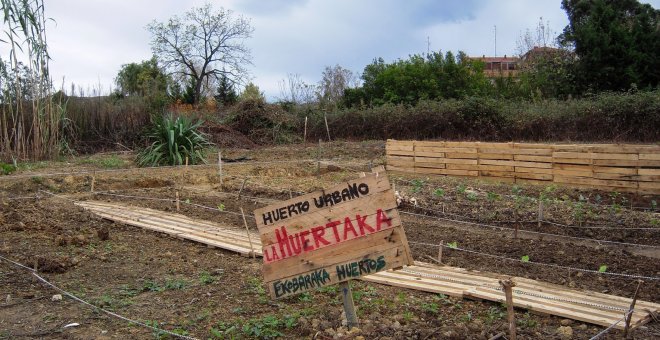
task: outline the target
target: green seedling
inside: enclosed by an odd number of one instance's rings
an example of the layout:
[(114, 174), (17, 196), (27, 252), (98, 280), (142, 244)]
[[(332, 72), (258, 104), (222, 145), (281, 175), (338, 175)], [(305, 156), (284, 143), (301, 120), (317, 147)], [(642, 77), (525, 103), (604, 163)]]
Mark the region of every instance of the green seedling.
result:
[(204, 271), (205, 272), (200, 273), (200, 282), (203, 284), (211, 284), (215, 282), (216, 280), (217, 279), (208, 272)]
[(463, 183), (462, 183), (458, 185), (456, 189), (458, 193), (463, 194), (464, 194), (467, 188), (467, 186)]
[(413, 186), (412, 191), (413, 193), (417, 193), (420, 192), (424, 184), (424, 181), (417, 179), (413, 180), (412, 179), (411, 183)]
[(225, 205), (221, 203), (222, 204), (220, 204), (217, 206), (218, 210), (222, 212), (223, 211), (225, 210)]
[(521, 257), (521, 261), (524, 263), (526, 263), (530, 261), (530, 259), (528, 255), (525, 255)]
[(490, 201), (495, 201), (500, 199), (500, 195), (496, 193), (492, 192), (488, 192), (487, 195), (487, 199)]
[(453, 242), (451, 242), (447, 243), (447, 247), (454, 249), (458, 248), (457, 242), (455, 241)]
[(443, 197), (445, 194), (445, 190), (441, 188), (436, 189), (433, 193), (435, 195), (433, 196), (439, 197)]
[(469, 192), (468, 194), (467, 192), (466, 198), (471, 201), (476, 201), (478, 197), (476, 193), (474, 192)]
[(608, 265), (601, 265), (598, 270), (598, 272), (602, 273), (606, 272), (608, 267), (606, 266)]

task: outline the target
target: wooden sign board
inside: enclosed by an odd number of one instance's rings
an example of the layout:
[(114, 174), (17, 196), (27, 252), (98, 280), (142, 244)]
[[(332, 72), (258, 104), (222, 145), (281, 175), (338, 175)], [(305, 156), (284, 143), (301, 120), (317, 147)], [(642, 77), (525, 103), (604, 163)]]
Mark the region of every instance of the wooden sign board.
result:
[(272, 297), (280, 298), (304, 292), (393, 268), (411, 265), (413, 261), (398, 211), (394, 195), (386, 174), (370, 174), (365, 177), (344, 183), (328, 189), (304, 195), (259, 209), (254, 212), (263, 247), (263, 275)]

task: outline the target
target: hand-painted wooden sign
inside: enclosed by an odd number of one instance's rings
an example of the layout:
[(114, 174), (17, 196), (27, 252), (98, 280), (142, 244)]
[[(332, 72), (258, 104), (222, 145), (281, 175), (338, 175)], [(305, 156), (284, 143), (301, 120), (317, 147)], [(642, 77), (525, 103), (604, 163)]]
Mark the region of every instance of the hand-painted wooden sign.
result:
[(371, 174), (366, 177), (344, 183), (335, 187), (294, 198), (255, 211), (255, 217), (262, 241), (264, 265), (263, 269), (264, 279), (272, 296), (279, 298), (334, 284), (392, 268), (412, 264), (412, 257), (396, 206), (396, 202), (387, 177), (383, 174)]

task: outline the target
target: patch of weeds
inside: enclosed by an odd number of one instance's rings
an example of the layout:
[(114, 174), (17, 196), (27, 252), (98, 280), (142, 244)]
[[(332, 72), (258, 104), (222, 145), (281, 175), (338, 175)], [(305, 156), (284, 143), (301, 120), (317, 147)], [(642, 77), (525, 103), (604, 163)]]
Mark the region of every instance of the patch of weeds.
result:
[(412, 187), (413, 185), (412, 191), (413, 193), (417, 193), (421, 191), (422, 187), (424, 186), (424, 182), (423, 180), (415, 179), (411, 181)]
[(164, 286), (165, 289), (174, 290), (181, 290), (185, 289), (188, 285), (188, 282), (182, 279), (167, 279)]
[(160, 292), (165, 291), (164, 287), (160, 286), (155, 280), (146, 280), (143, 284), (142, 289), (143, 291)]
[(260, 278), (256, 277), (251, 277), (253, 278), (249, 278), (247, 283), (250, 290), (254, 293), (258, 295), (258, 299), (259, 303), (264, 304), (268, 303), (269, 299), (267, 295), (266, 294), (266, 290)]
[(522, 318), (518, 318), (517, 317), (516, 322), (519, 327), (526, 328), (533, 328), (537, 326), (538, 324), (536, 320), (533, 320), (531, 314), (528, 312), (524, 314)]
[(259, 319), (251, 319), (244, 323), (242, 327), (242, 331), (245, 336), (267, 339), (275, 338), (280, 337), (285, 335), (279, 331), (284, 325), (283, 321), (274, 316), (270, 315)]
[(33, 176), (30, 178), (33, 183), (40, 185), (42, 185), (44, 181), (44, 178), (40, 176)]
[(464, 194), (465, 193), (467, 188), (466, 184), (462, 183), (461, 183), (456, 187), (456, 191), (460, 194)]
[(401, 303), (405, 302), (406, 300), (406, 294), (403, 292), (398, 292), (397, 295), (397, 300)]
[(125, 297), (132, 297), (137, 296), (140, 292), (140, 290), (135, 288), (133, 288), (125, 284), (119, 287), (119, 294)]
[(651, 205), (651, 209), (654, 211), (658, 210), (658, 204), (656, 200), (651, 200), (650, 205)]
[(407, 322), (409, 322), (413, 320), (414, 315), (411, 311), (407, 310), (403, 313), (403, 320)]
[(0, 162), (0, 175), (9, 175), (14, 172), (16, 171), (16, 167), (14, 165)]
[(284, 316), (283, 321), (283, 325), (286, 329), (290, 329), (298, 325), (298, 319), (300, 318), (300, 314), (298, 313), (294, 313), (292, 314), (288, 314)]
[(307, 292), (305, 292), (298, 295), (298, 300), (301, 302), (310, 302), (312, 301), (312, 297), (311, 293)]
[(236, 307), (232, 309), (232, 312), (236, 314), (242, 314), (246, 311), (241, 307)]
[(466, 314), (461, 317), (461, 320), (465, 322), (470, 322), (474, 319), (473, 318), (472, 312), (467, 312)]
[[(162, 330), (153, 330), (153, 337), (156, 339), (164, 339), (168, 338), (168, 335), (164, 332)], [(151, 327), (158, 328), (160, 329), (160, 324), (158, 321), (154, 320), (145, 320), (143, 323)]]
[(208, 272), (204, 271), (205, 272), (200, 273), (199, 279), (201, 283), (206, 285), (214, 283), (216, 280), (217, 279)]
[(511, 191), (514, 195), (518, 195), (522, 194), (523, 190), (522, 187), (518, 186), (519, 185), (514, 184), (511, 189)]
[(467, 193), (466, 198), (471, 201), (477, 201), (478, 197), (476, 193), (476, 192), (471, 191)]
[(215, 327), (211, 327), (209, 331), (211, 339), (231, 339), (235, 338), (239, 329), (239, 326), (232, 324), (228, 324), (224, 322), (218, 322)]
[(338, 292), (338, 288), (336, 285), (332, 285), (330, 286), (325, 286), (318, 289), (319, 292), (326, 293), (335, 294)]
[(454, 249), (458, 248), (458, 244), (455, 240), (454, 242), (449, 242), (447, 243), (447, 247), (452, 248), (450, 249)]
[(433, 302), (431, 303), (422, 303), (420, 307), (422, 311), (423, 311), (430, 314), (438, 314), (439, 310), (439, 306), (437, 303)]
[(487, 195), (487, 200), (492, 202), (496, 201), (500, 199), (500, 195), (496, 193), (492, 192), (488, 192)]
[(498, 307), (494, 306), (490, 307), (488, 311), (487, 310), (486, 320), (489, 325), (498, 320), (500, 320), (504, 318), (505, 314), (505, 312)]
[(437, 197), (444, 197), (445, 193), (445, 190), (441, 188), (437, 188), (439, 189), (434, 190), (433, 195)]

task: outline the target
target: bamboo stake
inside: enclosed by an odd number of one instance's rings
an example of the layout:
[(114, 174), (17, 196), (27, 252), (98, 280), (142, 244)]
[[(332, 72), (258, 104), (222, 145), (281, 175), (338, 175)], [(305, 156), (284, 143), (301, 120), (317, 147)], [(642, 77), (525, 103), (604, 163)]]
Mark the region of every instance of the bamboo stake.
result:
[(242, 198), (241, 197), (242, 192), (245, 186), (248, 179), (247, 176), (242, 183), (241, 187), (240, 187), (238, 195), (238, 199)]
[(539, 198), (538, 213), (538, 228), (541, 228), (542, 220), (544, 219), (543, 212), (543, 208), (544, 208), (543, 204), (543, 200)]
[(321, 148), (321, 139), (319, 139), (318, 143), (317, 160), (317, 168), (316, 177), (318, 178), (320, 175), (320, 166)]
[(634, 309), (637, 299), (640, 288), (643, 282), (642, 280), (638, 280), (638, 285), (636, 289), (629, 309), (628, 314), (625, 321), (626, 321), (624, 331), (624, 339), (627, 339), (631, 320)]
[(243, 208), (241, 206), (240, 209), (242, 216), (248, 239), (252, 255), (253, 259), (256, 259), (256, 253), (253, 246), (249, 229), (244, 212)]
[(304, 128), (304, 133), (303, 144), (306, 144), (307, 128), (308, 117), (306, 115), (305, 119)]
[(289, 196), (291, 200), (293, 197), (291, 188), (289, 188)]
[(440, 242), (440, 246), (438, 250), (438, 261), (441, 265), (442, 261), (442, 257), (444, 241), (442, 239)]
[(507, 311), (509, 326), (509, 340), (516, 340), (516, 328), (515, 315), (513, 306), (512, 293), (512, 288), (516, 284), (510, 279), (502, 281), (501, 279), (499, 282), (502, 286), (504, 290), (506, 299)]
[(179, 212), (180, 210), (180, 201), (178, 189), (175, 193), (176, 203), (176, 211)]
[(223, 181), (222, 162), (221, 152), (219, 150), (218, 155), (218, 174), (220, 178), (220, 185), (222, 189)]
[(188, 168), (189, 160), (188, 156), (186, 156), (185, 159), (185, 165), (186, 169)]
[(91, 186), (90, 188), (90, 192), (94, 193), (95, 181), (95, 172), (94, 170), (92, 177)]
[(331, 140), (330, 134), (329, 127), (327, 119), (327, 116), (325, 112), (324, 113), (324, 117), (325, 123), (328, 139), (329, 143)]

